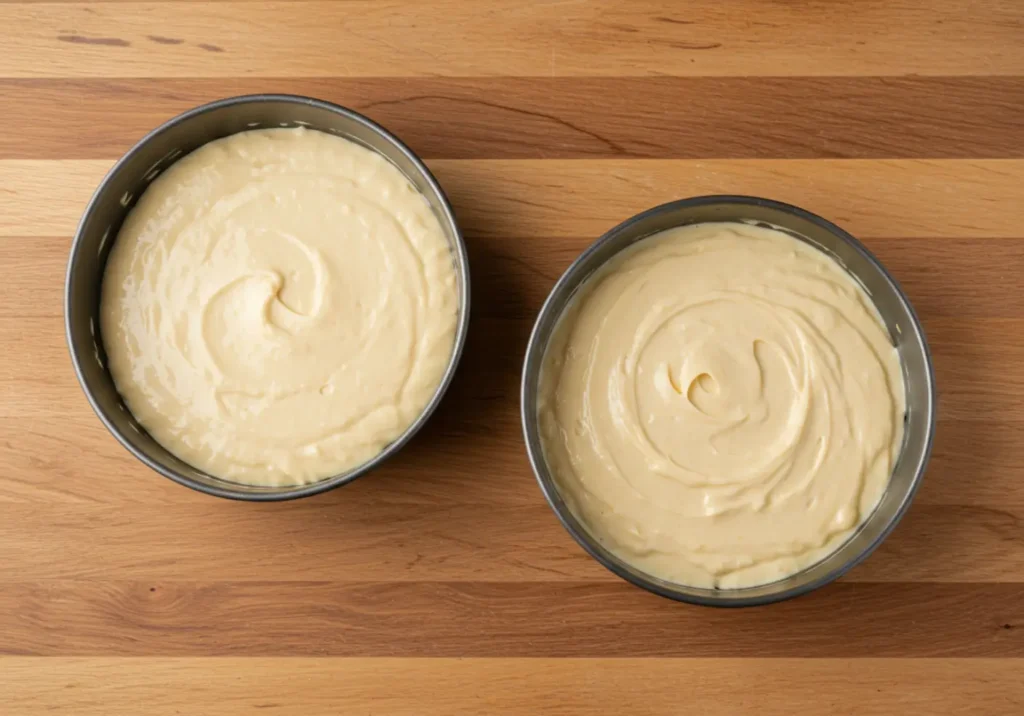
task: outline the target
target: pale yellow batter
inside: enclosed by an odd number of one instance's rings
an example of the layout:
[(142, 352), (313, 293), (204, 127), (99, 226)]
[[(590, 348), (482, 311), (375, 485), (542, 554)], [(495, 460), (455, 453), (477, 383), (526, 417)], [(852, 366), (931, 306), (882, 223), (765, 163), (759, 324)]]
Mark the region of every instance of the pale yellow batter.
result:
[(457, 326), (457, 278), (450, 246), (426, 200), (398, 169), (378, 154), (339, 137), (303, 129), (252, 130), (209, 143), (175, 163), (148, 188), (123, 225), (109, 259), (102, 288), (101, 329), (115, 385), (140, 424), (164, 447), (194, 467), (226, 480), (257, 485), (303, 484), (347, 471), (375, 457), (419, 416), (439, 385), (451, 357)]
[(826, 254), (780, 231), (738, 223), (709, 223), (670, 230), (642, 241), (620, 255), (588, 281), (557, 328), (541, 376), (540, 417), (544, 451), (558, 485), (573, 512), (611, 552), (651, 575), (689, 586), (738, 588), (776, 581), (813, 564), (837, 549), (872, 511), (885, 489), (903, 437), (904, 390), (898, 354), (863, 288)]

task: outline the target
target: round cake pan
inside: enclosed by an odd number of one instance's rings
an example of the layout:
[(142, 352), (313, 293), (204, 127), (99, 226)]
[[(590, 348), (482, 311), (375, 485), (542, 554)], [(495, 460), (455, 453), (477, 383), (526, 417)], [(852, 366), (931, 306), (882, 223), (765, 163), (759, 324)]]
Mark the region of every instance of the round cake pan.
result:
[[(220, 100), (195, 108), (163, 124), (138, 142), (105, 176), (86, 208), (73, 241), (67, 271), (65, 293), (66, 336), (77, 377), (96, 413), (114, 436), (141, 461), (159, 473), (179, 483), (211, 495), (242, 500), (269, 501), (306, 497), (343, 485), (372, 470), (403, 447), (430, 417), (449, 385), (458, 364), (468, 329), (470, 297), (469, 267), (464, 242), (451, 207), (441, 187), (421, 160), (401, 141), (378, 124), (349, 109), (307, 97), (284, 95), (251, 95)], [(344, 473), (310, 484), (275, 487), (249, 486), (217, 479), (182, 462), (153, 440), (131, 415), (118, 394), (108, 369), (100, 330), (99, 311), (100, 290), (105, 264), (124, 218), (153, 179), (182, 156), (215, 139), (251, 129), (301, 126), (333, 134), (373, 149), (393, 163), (427, 199), (449, 241), (459, 281), (459, 312), (456, 338), (447, 369), (435, 393), (415, 423), (371, 461)]]
[[(765, 199), (741, 196), (705, 196), (667, 203), (630, 218), (605, 234), (577, 258), (555, 285), (541, 311), (528, 344), (521, 384), (521, 415), (528, 455), (543, 493), (565, 528), (590, 555), (618, 576), (652, 592), (679, 601), (712, 606), (748, 606), (772, 603), (800, 595), (829, 583), (866, 558), (894, 528), (908, 508), (924, 473), (931, 449), (935, 425), (935, 380), (929, 349), (921, 326), (909, 301), (892, 276), (860, 242), (834, 224), (797, 207)], [(648, 236), (670, 228), (697, 223), (731, 221), (754, 222), (778, 228), (814, 246), (836, 259), (866, 290), (876, 306), (900, 355), (905, 386), (907, 410), (902, 448), (889, 483), (877, 507), (846, 543), (824, 560), (783, 580), (755, 587), (723, 590), (692, 587), (666, 581), (638, 570), (606, 549), (568, 508), (546, 463), (538, 423), (538, 388), (543, 359), (556, 324), (576, 292), (596, 269), (627, 247)]]

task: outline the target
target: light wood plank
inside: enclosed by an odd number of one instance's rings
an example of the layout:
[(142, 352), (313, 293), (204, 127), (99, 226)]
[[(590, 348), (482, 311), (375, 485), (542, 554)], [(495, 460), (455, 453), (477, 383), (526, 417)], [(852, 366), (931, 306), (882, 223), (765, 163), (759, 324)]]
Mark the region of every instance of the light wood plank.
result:
[[(683, 606), (620, 582), (449, 582), (445, 583), (231, 582), (6, 582), (0, 593), (0, 614), (5, 615), (0, 654), (47, 656), (213, 656), (692, 657), (816, 657), (847, 658), (1024, 657), (1024, 584), (886, 584), (836, 583), (809, 595), (767, 608), (724, 610)], [(325, 541), (321, 549), (344, 549), (344, 544)]]
[[(925, 325), (933, 352), (939, 396), (939, 413), (947, 420), (1024, 422), (1024, 319), (933, 319)], [(0, 358), (0, 391), (5, 399), (0, 405), (0, 418), (64, 419), (83, 412), (84, 402), (68, 360), (61, 318), (12, 319), (0, 317), (0, 344), (8, 349)], [(447, 426), (463, 432), (475, 421), (508, 426), (517, 421), (520, 368), (532, 321), (482, 318), (473, 321), (457, 380), (447, 401), (453, 405), (446, 415)]]
[[(866, 239), (866, 244), (895, 276), (926, 323), (935, 318), (1010, 318), (1024, 315), (1024, 293), (1017, 291), (1019, 277), (1024, 271), (1024, 239), (996, 239), (956, 238), (940, 239), (879, 237)], [(560, 274), (594, 241), (594, 237), (499, 237), (475, 234), (466, 237), (473, 280), (473, 314), (490, 318), (534, 318)], [(4, 303), (0, 303), (0, 317), (42, 317), (63, 315), (63, 284), (71, 241), (68, 237), (0, 237), (0, 282), (7, 290)]]
[[(84, 397), (69, 395), (80, 409), (60, 419), (61, 430), (54, 430), (54, 421), (47, 418), (0, 418), (0, 503), (133, 505), (138, 504), (187, 506), (210, 499), (171, 483), (142, 465), (114, 440), (87, 406)], [(381, 505), (404, 505), (414, 509), (419, 505), (448, 501), (487, 508), (535, 504), (541, 495), (527, 476), (529, 468), (514, 415), (490, 424), (491, 430), (454, 419), (466, 410), (479, 408), (462, 395), (447, 396), (439, 411), (407, 447), (373, 473), (370, 500)], [(352, 499), (351, 487), (315, 498), (315, 504), (332, 505)], [(964, 503), (997, 504), (987, 491), (976, 491), (963, 498)], [(993, 486), (993, 492), (1019, 474), (1012, 472)], [(432, 464), (444, 467), (426, 470)]]
[(1014, 207), (1019, 179), (1024, 184), (1024, 160), (581, 160), (577, 161), (501, 160), (497, 161), (436, 161), (431, 163), (456, 206), (461, 222), (468, 231), (491, 235), (598, 236), (620, 221), (662, 202), (699, 194), (729, 193), (765, 196), (799, 205), (820, 214), (864, 237), (882, 236), (987, 237), (1016, 235), (1020, 217)]
[[(512, 406), (497, 417), (493, 411), (488, 422), (463, 423), (454, 416), (478, 406), (458, 392), (446, 398), (439, 413), (401, 453), (361, 481), (308, 501), (318, 506), (365, 505), (376, 511), (402, 505), (412, 510), (433, 504), (473, 505), (486, 512), (539, 504), (541, 497), (532, 480), (519, 430), (514, 394), (505, 399)], [(134, 509), (137, 504), (184, 510), (213, 499), (189, 491), (153, 473), (118, 445), (79, 397), (71, 395), (80, 410), (59, 419), (60, 430), (55, 429), (53, 418), (0, 417), (0, 501), (4, 504), (31, 504), (38, 508), (57, 509), (56, 505), (96, 504)], [(923, 485), (915, 499), (915, 511), (922, 505), (958, 508), (957, 514), (970, 518), (970, 507), (993, 508), (1019, 514), (1024, 508), (1024, 467), (1020, 460), (1022, 425), (997, 418), (979, 421), (940, 419), (933, 454)], [(1006, 573), (999, 578), (1019, 579), (1021, 575)], [(1008, 544), (1007, 549), (1018, 550), (1018, 544)]]
[[(124, 153), (135, 141), (172, 116), (203, 103), (228, 96), (275, 91), (318, 97), (364, 112), (400, 136), (422, 157), (463, 159), (686, 158), (1024, 158), (1024, 136), (1019, 127), (1024, 108), (1024, 77), (914, 77), (788, 77), (508, 78), (344, 78), (32, 79), (0, 80), (0, 93), (8, 109), (5, 132), (0, 133), (0, 159), (107, 159)], [(765, 132), (765, 117), (770, 118), (771, 130)]]
[[(620, 221), (659, 203), (697, 194), (726, 193), (766, 196), (793, 203), (820, 214), (862, 237), (1011, 237), (1020, 234), (1021, 216), (1018, 187), (1024, 185), (1024, 160), (619, 160), (433, 160), (428, 162), (455, 205), (462, 227), (470, 234), (515, 238), (526, 236), (571, 237), (598, 236)], [(70, 236), (92, 192), (112, 162), (100, 160), (4, 160), (0, 164), (0, 236)]]
[(747, 712), (755, 702), (759, 716), (791, 716), (797, 713), (820, 713), (824, 703), (832, 716), (890, 716), (895, 713), (940, 715), (1015, 716), (1024, 710), (1024, 660), (1002, 659), (771, 659), (480, 659), (212, 658), (184, 659), (52, 658), (0, 657), (0, 698), (18, 715), (73, 713), (77, 716), (136, 716), (142, 703), (150, 716), (168, 716), (192, 712), (199, 703), (205, 716), (262, 713), (278, 716), (307, 716), (364, 713), (410, 716), (445, 715), (568, 716), (600, 703), (602, 713), (626, 713), (641, 716), (676, 716), (682, 708), (698, 704), (702, 716), (730, 716)]
[[(1017, 290), (1024, 267), (1024, 239), (970, 238), (895, 238), (870, 236), (863, 239), (865, 244), (897, 279), (925, 323), (938, 318), (1013, 318), (1024, 315), (1024, 293)], [(467, 242), (474, 283), (473, 290), (474, 312), (491, 317), (514, 318), (523, 317), (534, 318), (560, 275), (594, 241), (596, 237), (554, 237), (532, 236), (517, 239), (470, 233)], [(64, 269), (59, 259), (66, 258), (55, 246), (68, 241), (57, 239), (29, 239), (34, 270), (55, 275)], [(45, 309), (42, 305), (34, 307), (19, 304), (0, 309), (28, 316)], [(36, 251), (36, 241), (44, 242)], [(47, 306), (59, 303), (49, 299)], [(0, 238), (0, 253), (5, 241)]]
[(727, 9), (714, 0), (697, 0), (682, 7), (671, 0), (642, 0), (625, 4), (609, 0), (560, 0), (538, 3), (498, 0), (483, 5), (462, 0), (433, 0), (429, 2), (352, 2), (268, 2), (191, 4), (185, 13), (177, 3), (69, 3), (0, 5), (0, 77), (38, 77), (429, 76), (528, 75), (532, 76), (715, 75), (850, 75), (883, 74), (1008, 75), (1024, 73), (1024, 45), (1020, 41), (1021, 8), (1014, 0), (980, 0), (970, 6), (949, 0), (921, 3), (910, 0), (863, 0), (857, 3), (773, 4), (769, 13), (753, 3)]

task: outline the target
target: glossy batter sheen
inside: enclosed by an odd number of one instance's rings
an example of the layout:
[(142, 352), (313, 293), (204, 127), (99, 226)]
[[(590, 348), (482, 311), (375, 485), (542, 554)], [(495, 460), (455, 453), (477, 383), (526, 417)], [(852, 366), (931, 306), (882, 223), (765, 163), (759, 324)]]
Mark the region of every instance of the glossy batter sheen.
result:
[(449, 243), (426, 200), (395, 167), (378, 154), (339, 137), (303, 129), (252, 130), (209, 143), (175, 163), (148, 188), (123, 225), (109, 258), (102, 289), (101, 328), (110, 368), (118, 390), (141, 425), (163, 446), (198, 469), (227, 480), (261, 486), (309, 483), (354, 468), (377, 455), (418, 417), (441, 382), (453, 349), (457, 320), (457, 278)]
[(902, 441), (904, 390), (898, 354), (865, 291), (833, 260), (815, 248), (778, 230), (737, 223), (709, 223), (665, 231), (630, 248), (588, 281), (557, 328), (541, 374), (540, 418), (545, 454), (570, 508), (597, 538), (622, 559), (657, 577), (691, 586), (738, 588), (776, 581), (813, 564), (838, 548), (873, 510), (886, 487)]

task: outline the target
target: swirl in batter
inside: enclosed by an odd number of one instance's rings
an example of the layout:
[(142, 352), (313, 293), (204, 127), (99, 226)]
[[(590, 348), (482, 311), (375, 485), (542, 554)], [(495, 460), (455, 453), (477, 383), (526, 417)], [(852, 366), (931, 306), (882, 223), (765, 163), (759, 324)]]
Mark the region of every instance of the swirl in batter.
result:
[(564, 499), (592, 534), (621, 559), (654, 576), (695, 587), (738, 588), (773, 582), (808, 567), (837, 549), (870, 514), (886, 488), (903, 437), (904, 391), (899, 356), (869, 297), (854, 279), (825, 253), (778, 230), (737, 223), (708, 223), (673, 229), (645, 239), (616, 257), (586, 282), (557, 327), (542, 370), (539, 414), (545, 454)]
[(109, 257), (101, 292), (101, 328), (110, 369), (119, 392), (140, 424), (165, 448), (192, 466), (225, 480), (258, 485), (285, 485), (312, 482), (354, 468), (377, 455), (419, 416), (442, 380), (454, 346), (458, 312), (457, 278), (449, 241), (425, 199), (398, 169), (378, 154), (339, 137), (301, 128), (247, 131), (209, 143), (174, 164), (150, 185), (126, 220)]

